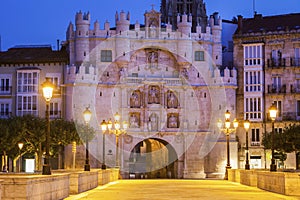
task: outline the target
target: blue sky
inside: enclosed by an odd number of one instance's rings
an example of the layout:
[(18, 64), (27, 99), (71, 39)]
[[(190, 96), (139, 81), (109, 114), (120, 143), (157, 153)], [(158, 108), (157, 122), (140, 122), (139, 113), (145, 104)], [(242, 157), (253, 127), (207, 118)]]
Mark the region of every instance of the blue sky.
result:
[[(131, 23), (135, 23), (138, 19), (140, 23), (144, 22), (143, 14), (152, 8), (150, 4), (154, 4), (156, 10), (160, 10), (160, 0), (112, 0), (108, 1), (102, 0), (7, 0), (1, 2), (0, 11), (0, 22), (1, 50), (4, 51), (15, 45), (34, 44), (51, 44), (54, 48), (56, 45), (56, 39), (65, 40), (65, 34), (67, 27), (70, 22), (74, 23), (75, 13), (79, 11), (90, 12), (92, 23), (98, 19), (99, 22), (102, 29), (104, 24), (107, 19), (114, 27), (114, 17), (116, 11), (120, 12), (122, 10), (130, 12), (131, 18)], [(235, 16), (242, 15), (245, 17), (253, 17), (253, 0), (205, 0), (208, 16), (214, 12), (218, 12), (223, 19), (231, 19)], [(272, 15), (292, 13), (300, 13), (300, 0), (255, 0), (255, 10), (259, 13), (265, 15)]]

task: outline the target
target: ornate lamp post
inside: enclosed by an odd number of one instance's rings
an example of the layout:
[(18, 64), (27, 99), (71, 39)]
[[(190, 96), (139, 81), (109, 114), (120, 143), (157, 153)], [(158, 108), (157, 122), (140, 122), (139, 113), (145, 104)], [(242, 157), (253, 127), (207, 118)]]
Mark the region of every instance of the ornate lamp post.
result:
[(229, 139), (230, 133), (231, 133), (236, 130), (236, 129), (238, 126), (238, 121), (235, 119), (234, 118), (233, 125), (234, 128), (229, 128), (231, 127), (230, 116), (230, 112), (227, 110), (225, 113), (225, 121), (224, 125), (225, 125), (223, 128), (223, 123), (220, 119), (217, 124), (218, 128), (226, 133), (226, 137), (227, 153), (227, 164), (225, 170), (225, 175), (224, 180), (228, 180), (228, 169), (231, 169), (230, 160), (230, 156)]
[[(89, 156), (89, 147), (88, 136), (88, 132), (86, 135), (86, 156), (84, 168), (84, 171), (90, 171)], [(87, 107), (83, 113), (84, 120), (87, 126), (88, 128), (89, 126), (89, 124), (91, 117), (92, 114), (88, 107)]]
[[(107, 130), (110, 133), (115, 134), (116, 138), (116, 166), (119, 167), (119, 137), (121, 134), (125, 134), (128, 127), (128, 123), (125, 121), (123, 121), (123, 126), (121, 130), (120, 117), (121, 119), (121, 117), (117, 112), (114, 116), (114, 123), (110, 121), (109, 119), (107, 123), (104, 119), (101, 124), (101, 128), (103, 132), (103, 163), (102, 168), (106, 168), (105, 161), (105, 150), (104, 135)], [(111, 128), (114, 126), (114, 129)]]
[(49, 161), (50, 153), (49, 155), (50, 145), (50, 115), (49, 111), (50, 101), (52, 97), (53, 93), (54, 86), (48, 77), (47, 79), (46, 77), (46, 81), (42, 83), (43, 95), (44, 96), (46, 103), (46, 119), (47, 123), (46, 142), (46, 152), (45, 159), (42, 172), (43, 175), (51, 175), (50, 160)]
[(19, 153), (19, 172), (23, 171), (21, 169), (21, 160), (22, 162), (21, 155), (21, 151), (24, 145), (22, 142), (20, 142), (18, 143)]
[(270, 171), (277, 171), (275, 162), (274, 153), (274, 133), (275, 135), (274, 130), (274, 122), (276, 118), (278, 110), (277, 109), (275, 105), (273, 104), (269, 109), (269, 111), (270, 117), (272, 121), (272, 125), (271, 142), (271, 146), (272, 156), (271, 160)]
[(249, 170), (250, 169), (249, 160), (249, 156), (248, 141), (248, 131), (250, 127), (250, 122), (247, 118), (244, 122), (244, 127), (246, 131), (246, 157), (245, 170)]

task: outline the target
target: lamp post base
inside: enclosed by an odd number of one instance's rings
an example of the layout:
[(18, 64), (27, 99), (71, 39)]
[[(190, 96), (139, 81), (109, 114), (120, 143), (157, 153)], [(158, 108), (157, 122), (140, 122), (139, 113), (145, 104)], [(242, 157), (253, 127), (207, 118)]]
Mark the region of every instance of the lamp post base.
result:
[(105, 170), (106, 169), (106, 165), (104, 164), (102, 164), (101, 169)]
[(51, 170), (50, 165), (43, 165), (42, 175), (51, 175)]
[(245, 164), (245, 170), (250, 170), (250, 164)]
[(84, 171), (90, 171), (90, 165), (89, 164), (85, 164), (84, 169)]
[(231, 169), (231, 166), (226, 166), (226, 168), (224, 180), (228, 180), (228, 169)]
[(270, 171), (277, 171), (277, 169), (275, 168), (277, 168), (275, 164), (271, 164), (270, 167)]

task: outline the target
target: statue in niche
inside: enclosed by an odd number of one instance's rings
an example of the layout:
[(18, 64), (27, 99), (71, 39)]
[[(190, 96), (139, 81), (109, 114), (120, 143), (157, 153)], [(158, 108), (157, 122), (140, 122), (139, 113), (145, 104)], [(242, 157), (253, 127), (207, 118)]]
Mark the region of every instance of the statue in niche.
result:
[(149, 90), (148, 99), (148, 103), (153, 104), (151, 103), (155, 104), (159, 104), (159, 91), (157, 87), (153, 86), (151, 86)]
[(158, 62), (158, 52), (152, 51), (153, 52), (149, 52), (148, 57), (148, 63), (152, 66)]
[(182, 77), (186, 78), (187, 80), (189, 77), (188, 70), (185, 68), (183, 68), (181, 72)]
[(156, 114), (151, 114), (149, 121), (149, 130), (152, 131), (157, 131), (158, 129), (158, 118)]
[(130, 107), (135, 108), (139, 108), (140, 106), (140, 97), (139, 92), (135, 91), (131, 94), (130, 101)]
[(177, 116), (176, 116), (173, 114), (171, 114), (168, 120), (168, 128), (178, 128), (178, 121)]
[(177, 98), (174, 93), (175, 92), (169, 92), (167, 98), (167, 107), (170, 108), (176, 108), (178, 107), (178, 103)]
[(131, 114), (130, 117), (130, 128), (138, 128), (139, 126), (139, 120), (137, 114)]

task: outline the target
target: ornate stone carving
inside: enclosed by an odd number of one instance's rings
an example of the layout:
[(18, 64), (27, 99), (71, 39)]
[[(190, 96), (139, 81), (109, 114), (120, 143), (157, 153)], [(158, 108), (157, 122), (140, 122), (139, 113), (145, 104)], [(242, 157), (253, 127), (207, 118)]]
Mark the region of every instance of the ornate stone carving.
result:
[(149, 87), (148, 96), (148, 103), (151, 104), (159, 104), (160, 102), (160, 91), (158, 86), (151, 86)]
[(141, 95), (140, 91), (136, 90), (134, 91), (133, 92), (130, 97), (130, 107), (133, 108), (140, 108), (141, 106)]
[(173, 93), (175, 92), (169, 91), (167, 94), (167, 107), (170, 108), (177, 108), (178, 106), (178, 100), (175, 94)]
[(130, 124), (130, 128), (139, 128), (140, 126), (140, 113), (134, 112), (132, 113), (130, 113), (130, 119), (129, 117)]
[(170, 113), (168, 116), (168, 128), (178, 128), (179, 126), (178, 118), (178, 114), (176, 113)]

